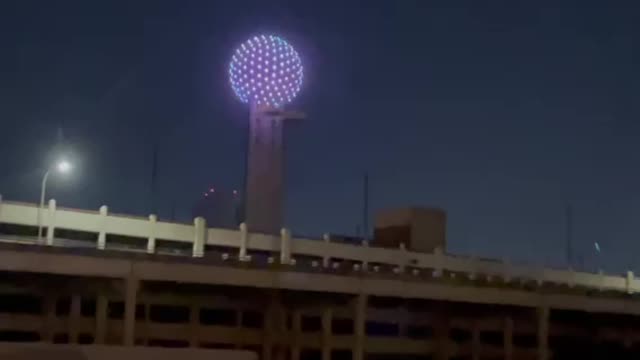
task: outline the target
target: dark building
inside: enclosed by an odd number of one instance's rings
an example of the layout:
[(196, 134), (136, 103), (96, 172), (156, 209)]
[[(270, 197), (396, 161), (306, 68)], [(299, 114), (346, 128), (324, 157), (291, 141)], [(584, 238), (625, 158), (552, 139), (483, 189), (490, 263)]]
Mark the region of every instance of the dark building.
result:
[(192, 213), (193, 217), (203, 217), (207, 223), (207, 227), (224, 228), (236, 228), (240, 222), (240, 214), (241, 202), (238, 190), (227, 190), (215, 188), (209, 188), (194, 205)]

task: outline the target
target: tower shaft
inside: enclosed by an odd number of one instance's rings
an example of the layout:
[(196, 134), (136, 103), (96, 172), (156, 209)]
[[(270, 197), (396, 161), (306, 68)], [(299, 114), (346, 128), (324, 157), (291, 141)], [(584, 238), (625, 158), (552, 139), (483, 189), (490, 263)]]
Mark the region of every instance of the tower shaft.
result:
[(283, 225), (284, 177), (284, 152), (283, 147), (284, 117), (270, 109), (252, 105), (251, 109), (248, 148), (246, 192), (245, 190), (246, 221), (251, 231), (272, 234), (277, 234)]

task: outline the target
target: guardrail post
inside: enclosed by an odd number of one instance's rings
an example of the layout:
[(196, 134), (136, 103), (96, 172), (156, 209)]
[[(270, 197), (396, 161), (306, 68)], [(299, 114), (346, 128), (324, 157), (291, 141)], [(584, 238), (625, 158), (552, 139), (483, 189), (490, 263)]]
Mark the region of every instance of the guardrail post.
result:
[(200, 257), (204, 256), (204, 248), (206, 240), (206, 220), (202, 217), (196, 217), (194, 220), (194, 237), (192, 255), (194, 257)]
[(435, 258), (433, 268), (435, 277), (439, 277), (443, 275), (443, 271), (444, 263), (443, 265), (445, 258), (442, 249), (438, 247), (434, 249), (434, 253), (433, 254)]
[(247, 224), (244, 222), (239, 225), (240, 235), (240, 241), (239, 252), (238, 257), (240, 261), (244, 261), (248, 260), (247, 255), (248, 235), (249, 237)]
[(508, 284), (511, 280), (512, 274), (512, 270), (511, 263), (509, 259), (504, 259), (502, 262), (502, 267), (503, 273), (502, 272), (503, 281)]
[(290, 264), (291, 260), (291, 231), (285, 228), (281, 228), (281, 237), (280, 260), (280, 264)]
[[(327, 268), (330, 264), (330, 257), (326, 254), (328, 253), (328, 249), (324, 248), (324, 253), (322, 261), (323, 267)], [(330, 235), (325, 233), (323, 236), (323, 240), (325, 244), (328, 244), (330, 241)]]
[(49, 246), (53, 245), (54, 236), (55, 232), (55, 219), (56, 207), (56, 203), (55, 199), (51, 199), (48, 204), (47, 225), (47, 230), (45, 244)]
[(149, 216), (149, 236), (147, 246), (147, 254), (151, 254), (155, 253), (156, 247), (156, 231), (157, 215), (153, 214), (152, 214), (150, 215)]
[(402, 253), (401, 260), (398, 264), (399, 270), (402, 273), (406, 271), (407, 263), (407, 251), (406, 246), (404, 242), (399, 243), (399, 249)]
[(605, 289), (605, 282), (604, 271), (601, 269), (598, 270), (599, 282), (599, 290), (601, 291)]
[(633, 294), (634, 290), (633, 289), (634, 275), (633, 271), (627, 271), (626, 278), (626, 290), (628, 294)]
[(567, 284), (568, 287), (570, 288), (574, 288), (575, 286), (575, 277), (576, 277), (574, 269), (571, 267), (568, 268), (569, 278)]
[(108, 206), (104, 205), (100, 207), (99, 211), (100, 217), (99, 226), (99, 230), (97, 248), (100, 250), (104, 250), (106, 246), (106, 228), (108, 212)]

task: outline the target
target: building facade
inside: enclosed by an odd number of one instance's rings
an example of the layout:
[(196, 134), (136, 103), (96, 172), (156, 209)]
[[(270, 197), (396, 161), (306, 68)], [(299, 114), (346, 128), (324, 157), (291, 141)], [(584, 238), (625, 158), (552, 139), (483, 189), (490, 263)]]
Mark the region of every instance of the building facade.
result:
[(640, 303), (633, 294), (640, 290), (640, 283), (631, 272), (621, 275), (590, 274), (454, 257), (438, 252), (430, 254), (368, 246), (332, 243), (328, 237), (324, 240), (294, 238), (286, 228), (279, 237), (253, 233), (244, 225), (237, 230), (209, 228), (201, 217), (192, 224), (159, 223), (154, 217), (138, 218), (110, 214), (105, 206), (97, 212), (58, 209), (53, 200), (41, 215), (48, 234), (40, 245), (35, 242), (37, 206), (0, 201), (0, 342), (42, 342), (50, 344), (69, 344), (249, 350), (263, 360), (464, 359), (512, 359), (637, 358), (640, 341)]

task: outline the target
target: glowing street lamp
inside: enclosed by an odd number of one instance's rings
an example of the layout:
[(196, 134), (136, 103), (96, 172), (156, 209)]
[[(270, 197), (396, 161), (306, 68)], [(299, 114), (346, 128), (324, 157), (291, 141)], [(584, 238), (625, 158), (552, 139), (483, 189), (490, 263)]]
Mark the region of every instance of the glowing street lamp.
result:
[(42, 213), (44, 206), (46, 191), (46, 187), (48, 178), (51, 171), (54, 170), (62, 174), (66, 174), (72, 170), (72, 166), (70, 162), (65, 159), (61, 159), (60, 161), (56, 163), (54, 167), (47, 169), (43, 177), (42, 181), (39, 207), (37, 213), (38, 236), (37, 239), (40, 244), (42, 237)]

